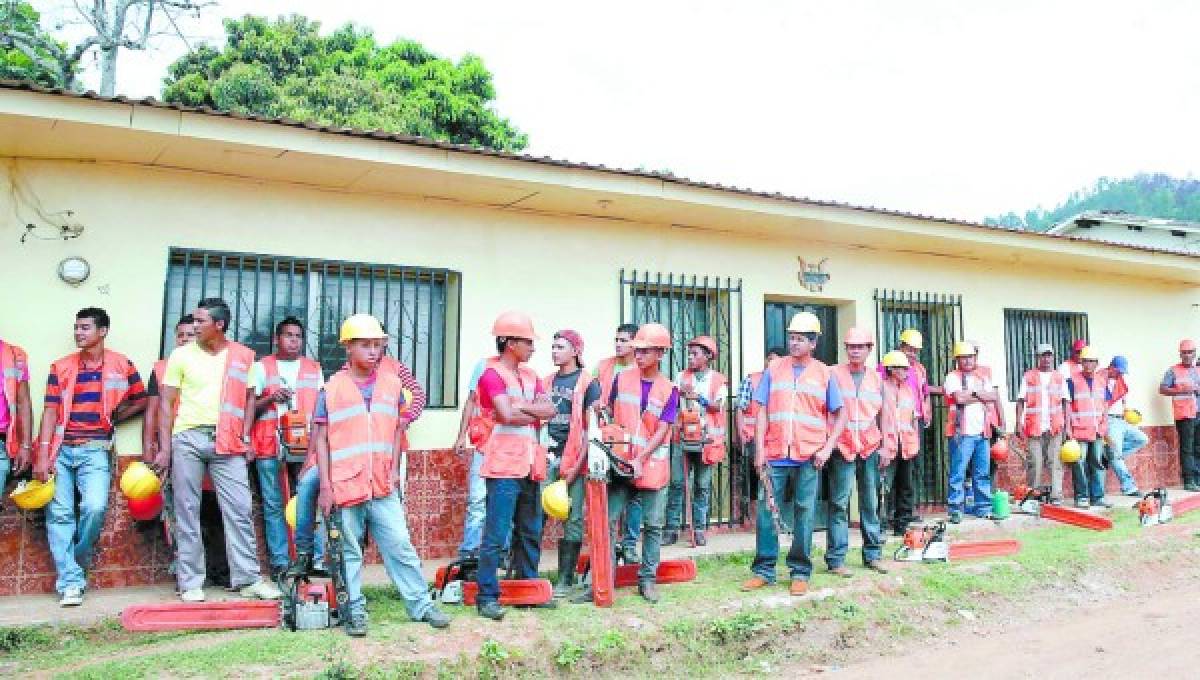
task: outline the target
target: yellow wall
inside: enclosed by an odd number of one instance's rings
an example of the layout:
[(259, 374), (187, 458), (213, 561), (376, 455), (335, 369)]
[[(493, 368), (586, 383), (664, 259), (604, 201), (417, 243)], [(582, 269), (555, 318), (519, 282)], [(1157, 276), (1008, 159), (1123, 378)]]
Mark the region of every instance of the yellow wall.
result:
[[(105, 306), (114, 320), (109, 345), (130, 355), (145, 374), (159, 344), (167, 250), (171, 246), (449, 268), (463, 272), (461, 382), (477, 358), (491, 351), (490, 322), (499, 310), (516, 307), (531, 312), (544, 339), (533, 362), (541, 373), (549, 370), (548, 337), (557, 328), (571, 325), (586, 336), (590, 363), (605, 355), (618, 314), (618, 273), (621, 268), (742, 278), (746, 369), (757, 368), (762, 340), (763, 298), (841, 301), (841, 325), (874, 323), (873, 288), (962, 294), (965, 335), (984, 344), (984, 359), (1003, 376), (1003, 307), (1088, 312), (1092, 339), (1105, 358), (1118, 351), (1128, 356), (1132, 366), (1132, 402), (1147, 411), (1147, 424), (1169, 423), (1167, 405), (1156, 394), (1157, 379), (1175, 356), (1174, 345), (1182, 335), (1200, 336), (1196, 287), (1076, 271), (1067, 260), (1052, 270), (995, 262), (910, 253), (936, 250), (936, 244), (913, 242), (904, 254), (811, 241), (799, 223), (794, 240), (760, 239), (720, 232), (476, 207), (444, 201), (344, 193), (301, 186), (124, 165), (45, 161), (12, 161), (0, 178), (0, 334), (30, 351), (38, 399), (49, 361), (72, 350), (70, 328), (74, 310), (87, 305)], [(17, 219), (8, 179), (14, 169), (48, 212), (71, 209), (87, 229), (79, 240), (18, 242), (32, 209), (19, 201)], [(444, 447), (451, 443), (458, 412), (430, 411), (412, 434), (415, 447)], [(827, 257), (832, 278), (822, 294), (811, 294), (797, 283), (797, 255), (813, 263)], [(77, 289), (57, 280), (56, 264), (67, 255), (82, 255), (92, 263), (93, 276)], [(140, 448), (133, 426), (124, 426), (118, 448), (127, 453)]]

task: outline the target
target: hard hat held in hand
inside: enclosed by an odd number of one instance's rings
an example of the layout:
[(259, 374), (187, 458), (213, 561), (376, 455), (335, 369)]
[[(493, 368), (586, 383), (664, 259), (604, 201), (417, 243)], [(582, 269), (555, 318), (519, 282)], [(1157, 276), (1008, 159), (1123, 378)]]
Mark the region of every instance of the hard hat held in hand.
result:
[(43, 508), (53, 499), (55, 491), (54, 477), (50, 477), (46, 482), (35, 480), (22, 481), (9, 496), (17, 506), (23, 510), (30, 511)]
[(378, 320), (370, 314), (353, 314), (345, 319), (340, 327), (339, 342), (345, 343), (355, 339), (384, 339), (388, 337)]
[(636, 349), (669, 349), (672, 344), (671, 336), (669, 330), (661, 324), (655, 323), (646, 323), (641, 326), (635, 336), (631, 344)]
[(845, 345), (874, 345), (874, 340), (870, 333), (864, 329), (857, 327), (852, 327), (846, 331), (843, 341)]
[(1003, 462), (1007, 460), (1009, 456), (1009, 447), (1007, 437), (1002, 437), (992, 444), (990, 451), (991, 459), (995, 462)]
[(1135, 409), (1126, 409), (1123, 414), (1123, 418), (1129, 425), (1136, 426), (1141, 424), (1143, 417), (1139, 410)]
[(141, 461), (135, 461), (129, 465), (122, 474), (119, 484), (122, 493), (130, 500), (147, 498), (161, 490), (161, 482), (151, 469)]
[(570, 503), (566, 480), (559, 480), (546, 486), (542, 493), (542, 507), (546, 514), (561, 521), (566, 520), (569, 514)]
[(491, 333), (495, 337), (503, 337), (524, 339), (532, 341), (538, 339), (534, 329), (531, 317), (523, 312), (515, 311), (508, 311), (499, 315), (494, 322)]
[(884, 355), (881, 363), (887, 368), (903, 367), (908, 368), (910, 365), (906, 354), (900, 351), (894, 350)]
[(296, 508), (297, 504), (297, 496), (292, 496), (287, 503), (285, 507), (285, 520), (288, 526), (294, 531), (296, 527), (297, 517), (297, 512)]
[(906, 329), (900, 334), (899, 341), (902, 343), (919, 350), (923, 348), (923, 337), (919, 330), (913, 329)]
[(1073, 439), (1065, 441), (1060, 451), (1060, 459), (1063, 463), (1072, 464), (1080, 460), (1082, 452), (1079, 442)]
[(132, 518), (136, 521), (150, 521), (157, 520), (160, 516), (163, 509), (164, 499), (162, 492), (159, 491), (142, 498), (131, 498), (127, 500), (127, 507)]
[(794, 315), (791, 320), (787, 329), (787, 333), (821, 333), (821, 326), (819, 318), (814, 313), (803, 311)]

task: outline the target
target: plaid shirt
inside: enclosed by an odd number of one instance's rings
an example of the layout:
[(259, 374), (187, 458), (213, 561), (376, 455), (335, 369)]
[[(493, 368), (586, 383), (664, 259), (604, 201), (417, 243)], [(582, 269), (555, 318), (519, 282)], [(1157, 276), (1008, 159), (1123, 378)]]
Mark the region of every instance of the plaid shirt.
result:
[(752, 379), (748, 376), (743, 379), (740, 385), (737, 398), (737, 407), (739, 411), (744, 411), (748, 408), (753, 397)]

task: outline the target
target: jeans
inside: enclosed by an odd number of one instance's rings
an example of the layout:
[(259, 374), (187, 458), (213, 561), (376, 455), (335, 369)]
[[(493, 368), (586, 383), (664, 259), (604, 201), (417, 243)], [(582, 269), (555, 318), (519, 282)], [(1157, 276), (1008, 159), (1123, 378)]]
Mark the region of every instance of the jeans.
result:
[(517, 578), (537, 578), (540, 555), (540, 540), (542, 532), (543, 516), (540, 500), (540, 484), (528, 478), (486, 478), (486, 511), (477, 576), (479, 588), (477, 605), (498, 601), (500, 592), (497, 572), (501, 554), (510, 535), (514, 542), (511, 566)]
[[(586, 475), (586, 471), (569, 484), (568, 491), (570, 504), (568, 517), (564, 523), (564, 533), (562, 541), (582, 543), (584, 531), (584, 511), (585, 489), (584, 484)], [(558, 480), (560, 471), (559, 462), (557, 458), (549, 467), (548, 476), (545, 484), (550, 484)]]
[(280, 479), (281, 469), (286, 475), (286, 469), (278, 458), (259, 458), (254, 461), (261, 499), (265, 538), (267, 545), (267, 552), (272, 569), (285, 569), (289, 562), (288, 530), (284, 513), (284, 498)]
[(1137, 485), (1132, 474), (1129, 470), (1125, 459), (1138, 451), (1148, 443), (1148, 437), (1137, 427), (1126, 422), (1122, 416), (1109, 416), (1108, 423), (1108, 440), (1110, 451), (1111, 467), (1120, 484), (1121, 492), (1127, 494), (1137, 490)]
[(12, 467), (12, 461), (4, 450), (4, 439), (0, 437), (0, 491), (4, 490), (6, 486), (8, 477)]
[[(770, 466), (768, 472), (776, 500), (790, 494), (793, 500), (792, 513), (793, 540), (785, 560), (792, 580), (807, 581), (812, 573), (811, 555), (813, 526), (815, 514), (815, 503), (821, 472), (810, 464), (795, 466)], [(756, 553), (751, 569), (754, 574), (772, 583), (776, 580), (776, 566), (779, 550), (779, 537), (774, 526), (765, 498), (765, 488), (760, 493), (756, 525)]]
[[(637, 499), (641, 505), (642, 515), (642, 534), (643, 546), (638, 573), (638, 583), (655, 582), (660, 559), (661, 541), (665, 519), (665, 512), (668, 493), (668, 488), (656, 490), (637, 489), (630, 481), (621, 480), (610, 483), (608, 490), (609, 527), (617, 527), (617, 521), (631, 499)], [(614, 528), (611, 539), (615, 548), (617, 533)]]
[(626, 506), (623, 526), (624, 534), (621, 542), (628, 552), (636, 549), (638, 539), (642, 531), (643, 515), (640, 495), (634, 495), (628, 499)]
[(1050, 473), (1051, 499), (1062, 500), (1062, 481), (1064, 468), (1061, 458), (1061, 450), (1065, 433), (1052, 434), (1047, 432), (1037, 436), (1027, 437), (1029, 456), (1026, 462), (1027, 468), (1027, 479), (1030, 486), (1037, 488), (1043, 486), (1044, 479), (1043, 475), (1045, 467), (1049, 465)]
[[(55, 467), (55, 493), (46, 510), (46, 522), (48, 541), (57, 574), (56, 589), (60, 594), (69, 588), (85, 589), (86, 585), (86, 571), (91, 565), (95, 544), (102, 530), (107, 509), (111, 477), (110, 458), (107, 442), (76, 446), (60, 445)], [(75, 496), (77, 488), (81, 499), (76, 516)]]
[(388, 496), (371, 500), (339, 510), (344, 534), (341, 544), (345, 567), (349, 610), (352, 616), (365, 615), (366, 605), (362, 590), (363, 540), (368, 531), (376, 544), (387, 574), (397, 589), (411, 620), (422, 621), (433, 605), (421, 567), (421, 561), (412, 543), (406, 521), (404, 506), (394, 491)]
[(325, 534), (323, 526), (317, 531), (316, 513), (320, 488), (319, 471), (315, 465), (305, 471), (297, 480), (296, 493), (296, 526), (294, 532), (295, 547), (297, 554), (305, 553), (314, 555), (314, 562), (319, 564), (324, 562), (325, 544)]
[(907, 460), (898, 454), (883, 472), (883, 477), (886, 483), (887, 495), (886, 517), (880, 518), (885, 522), (889, 522), (894, 530), (902, 531), (918, 519), (915, 513), (916, 499), (916, 457)]
[(981, 436), (956, 435), (950, 439), (950, 457), (949, 490), (947, 503), (949, 512), (964, 512), (965, 492), (965, 482), (969, 467), (973, 489), (973, 507), (965, 510), (981, 518), (991, 512), (990, 450), (988, 440)]
[[(458, 550), (460, 557), (466, 557), (479, 552), (483, 535), (486, 510), (486, 504), (487, 486), (484, 479), (480, 475), (480, 470), (483, 463), (483, 454), (479, 452), (474, 452), (469, 470), (467, 506), (464, 523), (463, 538)], [(506, 538), (504, 545), (506, 550), (510, 542)]]
[[(673, 452), (670, 488), (667, 501), (667, 510), (666, 527), (668, 531), (677, 531), (683, 526), (684, 514), (685, 483), (691, 491), (692, 528), (701, 531), (707, 528), (713, 466), (702, 463), (702, 452), (687, 453), (679, 449)], [(686, 479), (684, 472), (685, 455), (687, 472)]]
[(1105, 498), (1104, 482), (1105, 478), (1105, 470), (1102, 464), (1104, 449), (1104, 441), (1101, 437), (1093, 441), (1078, 441), (1083, 451), (1080, 460), (1072, 465), (1073, 483), (1076, 501), (1087, 500), (1097, 502)]
[(849, 546), (849, 504), (852, 488), (857, 480), (858, 504), (860, 519), (860, 530), (863, 541), (862, 555), (864, 564), (881, 559), (884, 541), (878, 512), (879, 508), (880, 473), (878, 451), (865, 458), (857, 457), (852, 461), (846, 461), (840, 452), (834, 452), (827, 464), (830, 478), (829, 522), (825, 560), (828, 568), (833, 569), (844, 565)]
[(1200, 417), (1175, 421), (1179, 442), (1181, 466), (1181, 472), (1184, 483), (1200, 483)]

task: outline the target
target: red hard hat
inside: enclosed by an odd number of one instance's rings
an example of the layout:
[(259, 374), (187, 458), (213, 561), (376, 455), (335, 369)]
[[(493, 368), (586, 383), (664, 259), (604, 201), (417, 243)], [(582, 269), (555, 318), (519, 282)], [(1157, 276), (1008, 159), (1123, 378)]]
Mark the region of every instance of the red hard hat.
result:
[(1080, 351), (1088, 345), (1087, 341), (1083, 339), (1076, 339), (1072, 344), (1072, 351), (1076, 352)]
[(1000, 438), (991, 446), (991, 458), (993, 461), (1000, 462), (1007, 460), (1009, 453), (1009, 446), (1006, 438)]
[(534, 331), (532, 320), (527, 314), (517, 311), (508, 311), (499, 315), (493, 324), (492, 335), (498, 337), (521, 338), (531, 340), (539, 339)]
[(1195, 341), (1191, 339), (1185, 339), (1180, 342), (1179, 349), (1180, 352), (1189, 351), (1196, 351), (1197, 347)]
[(874, 339), (867, 330), (857, 327), (852, 327), (846, 331), (843, 341), (845, 345), (874, 345)]
[(127, 500), (130, 514), (135, 521), (150, 521), (158, 519), (163, 509), (163, 494), (159, 491), (148, 496), (135, 499), (131, 498)]
[(715, 340), (709, 336), (698, 336), (687, 343), (689, 347), (694, 345), (705, 348), (713, 358), (717, 356), (717, 346)]

